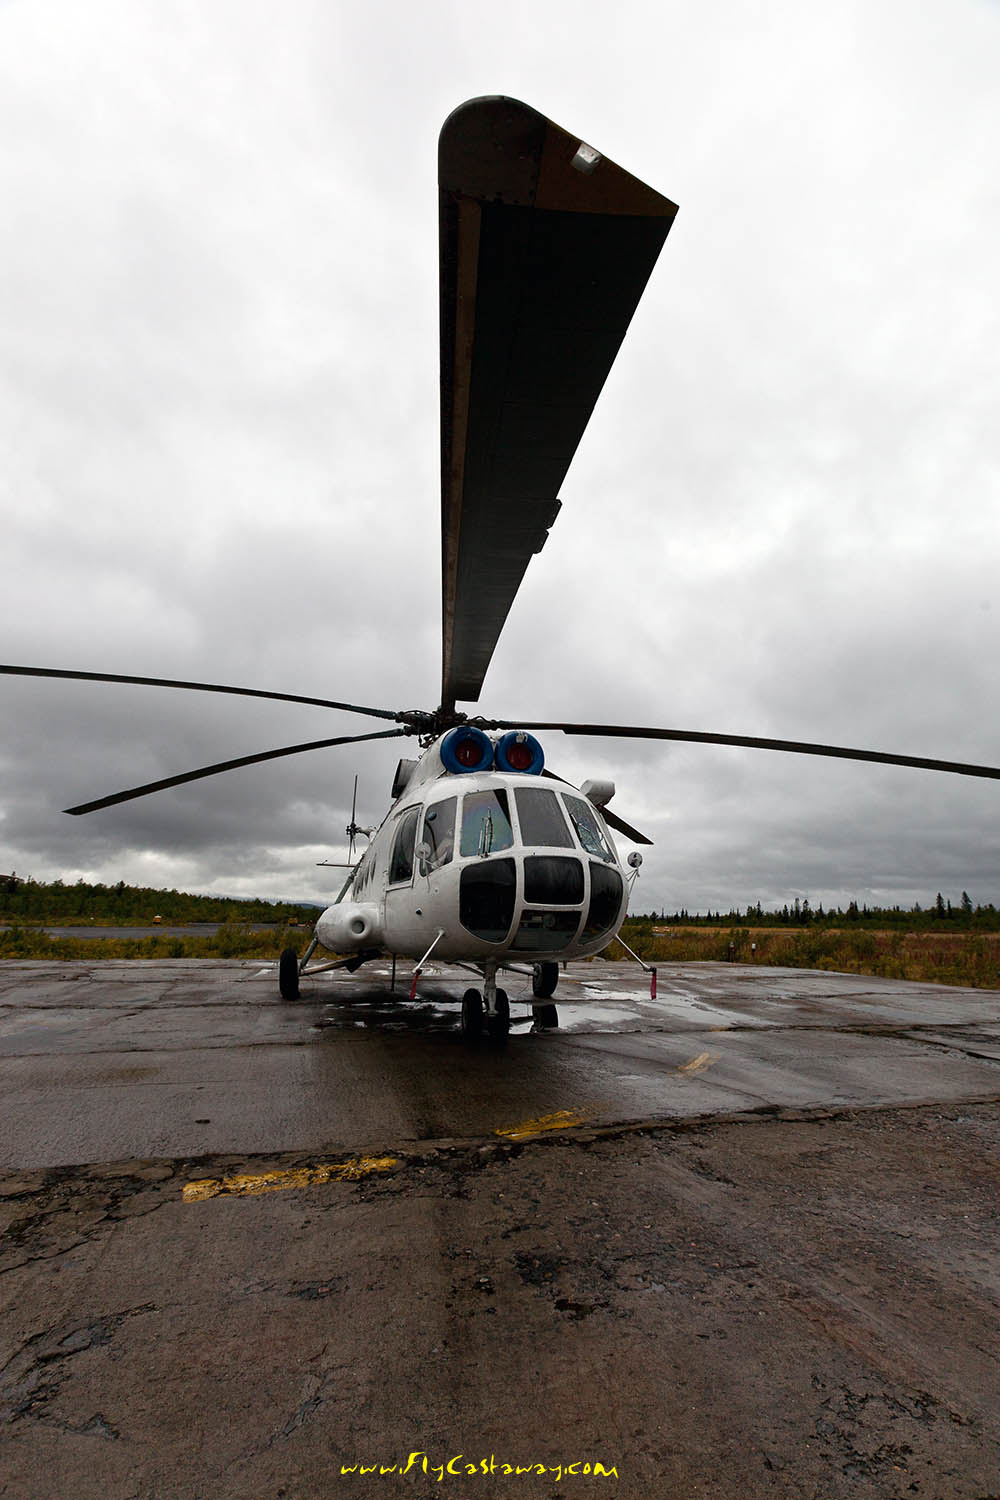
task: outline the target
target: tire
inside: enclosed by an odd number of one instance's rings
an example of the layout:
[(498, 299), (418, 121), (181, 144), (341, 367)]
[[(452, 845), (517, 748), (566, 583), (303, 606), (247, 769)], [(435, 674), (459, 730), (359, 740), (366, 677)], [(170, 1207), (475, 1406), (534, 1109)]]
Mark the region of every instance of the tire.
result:
[(532, 994), (537, 999), (549, 999), (554, 993), (558, 982), (559, 972), (558, 962), (553, 961), (544, 961), (533, 964), (532, 983)]
[(296, 950), (289, 948), (282, 952), (279, 961), (279, 989), (282, 999), (286, 1001), (292, 1001), (300, 999), (298, 957)]
[(484, 1020), (484, 1009), (482, 996), (478, 990), (470, 989), (465, 992), (462, 1000), (461, 1023), (462, 1035), (471, 1042), (477, 1040), (482, 1036)]
[(510, 1009), (508, 996), (505, 991), (498, 989), (496, 997), (496, 1014), (488, 1018), (487, 1024), (490, 1040), (497, 1043), (505, 1043), (508, 1039), (510, 1027)]

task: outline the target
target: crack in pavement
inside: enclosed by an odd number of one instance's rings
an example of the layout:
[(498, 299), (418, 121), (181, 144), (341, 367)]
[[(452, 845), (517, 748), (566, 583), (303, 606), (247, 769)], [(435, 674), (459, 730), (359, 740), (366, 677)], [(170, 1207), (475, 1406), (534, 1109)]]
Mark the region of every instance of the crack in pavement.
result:
[(66, 1363), (88, 1350), (110, 1344), (118, 1328), (129, 1319), (160, 1310), (156, 1303), (146, 1303), (97, 1318), (86, 1324), (64, 1322), (32, 1335), (0, 1369), (0, 1423), (15, 1423), (29, 1416), (64, 1431), (116, 1440), (120, 1435), (99, 1411), (81, 1425), (62, 1421), (44, 1408), (57, 1395), (67, 1374)]

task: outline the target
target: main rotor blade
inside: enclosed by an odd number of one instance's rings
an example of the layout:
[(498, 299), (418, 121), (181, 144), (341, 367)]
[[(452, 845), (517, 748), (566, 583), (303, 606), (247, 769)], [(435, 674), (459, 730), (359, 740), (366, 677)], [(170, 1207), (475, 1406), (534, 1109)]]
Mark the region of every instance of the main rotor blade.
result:
[(442, 708), (452, 710), (457, 700), (476, 700), (503, 625), (532, 555), (541, 549), (560, 506), (559, 490), (676, 212), (677, 206), (529, 107), (510, 98), (492, 97), (468, 101), (447, 118), (439, 142), (443, 629)]
[[(622, 818), (605, 806), (600, 806), (599, 811), (605, 823), (624, 835), (632, 842), (645, 845), (653, 845), (653, 840), (641, 833), (630, 825)], [(578, 792), (579, 788), (547, 769), (543, 769), (542, 776), (554, 779)]]
[(11, 675), (143, 685), (245, 696), (327, 707), (395, 721), (400, 717), (391, 711), (313, 697), (216, 684), (140, 676), (79, 671), (0, 664), (0, 673)]
[(359, 735), (339, 737), (299, 744), (226, 761), (143, 785), (64, 810), (68, 814), (77, 816), (148, 795), (168, 788), (215, 775), (233, 769), (316, 749), (406, 735), (412, 731), (401, 728)]
[(487, 721), (492, 729), (527, 729), (535, 731), (560, 731), (568, 734), (601, 737), (639, 738), (723, 745), (769, 750), (917, 768), (975, 777), (1000, 780), (1000, 768), (940, 759), (911, 756), (789, 740), (646, 727), (591, 724), (574, 724), (561, 722), (533, 723), (506, 721)]

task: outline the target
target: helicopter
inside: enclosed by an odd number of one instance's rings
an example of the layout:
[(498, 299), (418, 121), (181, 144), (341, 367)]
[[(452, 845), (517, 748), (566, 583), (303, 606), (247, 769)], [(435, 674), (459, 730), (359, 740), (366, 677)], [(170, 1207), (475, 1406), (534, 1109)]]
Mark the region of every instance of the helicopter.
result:
[[(0, 665), (7, 674), (154, 686), (303, 703), (382, 720), (394, 727), (307, 742), (215, 763), (65, 809), (78, 816), (225, 771), (309, 751), (405, 736), (417, 738), (422, 754), (398, 761), (390, 808), (377, 831), (360, 829), (351, 810), (351, 870), (335, 902), (321, 914), (303, 957), (287, 948), (277, 966), (281, 998), (298, 999), (301, 978), (334, 966), (355, 970), (374, 958), (415, 959), (414, 983), (430, 957), (472, 969), (481, 980), (462, 1000), (462, 1033), (503, 1040), (510, 1028), (509, 998), (497, 982), (504, 970), (531, 974), (534, 1022), (543, 1030), (558, 1024), (554, 995), (562, 962), (597, 954), (619, 933), (642, 856), (637, 850), (621, 861), (611, 830), (639, 846), (652, 842), (609, 808), (615, 784), (589, 780), (577, 789), (547, 768), (540, 733), (715, 744), (880, 763), (1000, 780), (999, 768), (815, 743), (648, 726), (490, 720), (465, 713), (458, 703), (477, 703), (495, 648), (532, 556), (541, 551), (558, 516), (562, 484), (677, 213), (674, 203), (532, 108), (504, 95), (462, 103), (444, 122), (439, 141), (442, 634), (441, 699), (435, 710), (385, 708), (221, 684), (17, 665)], [(372, 835), (364, 855), (354, 864), (354, 836)], [(335, 956), (309, 967), (318, 947)]]

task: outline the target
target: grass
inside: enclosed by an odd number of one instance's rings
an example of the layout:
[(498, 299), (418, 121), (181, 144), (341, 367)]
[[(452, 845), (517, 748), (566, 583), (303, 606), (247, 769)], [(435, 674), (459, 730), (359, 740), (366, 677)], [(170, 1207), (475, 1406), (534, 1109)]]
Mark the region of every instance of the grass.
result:
[[(741, 963), (842, 972), (989, 989), (1000, 989), (1000, 933), (939, 933), (825, 928), (671, 927), (667, 936), (654, 934), (646, 927), (634, 929), (627, 923), (622, 936), (646, 962), (673, 963), (734, 960)], [(215, 935), (193, 936), (164, 931), (145, 938), (53, 938), (37, 927), (13, 926), (0, 934), (0, 959), (111, 960), (151, 960), (171, 958), (254, 958), (274, 961), (286, 947), (301, 952), (312, 932), (301, 927), (253, 931), (246, 922), (224, 922)], [(625, 956), (616, 941), (604, 953), (611, 959)]]
[(262, 932), (254, 931), (247, 922), (224, 922), (214, 935), (172, 934), (168, 928), (154, 936), (131, 938), (91, 938), (51, 937), (38, 927), (15, 925), (0, 933), (0, 959), (81, 959), (95, 961), (122, 959), (132, 960), (178, 958), (255, 958), (276, 960), (285, 947), (301, 951), (311, 936), (311, 930), (300, 928), (277, 928)]
[[(671, 927), (668, 935), (655, 935), (647, 928), (631, 929), (628, 923), (623, 930), (623, 938), (646, 962), (726, 961), (863, 974), (896, 979), (996, 989), (1000, 987), (1000, 933), (941, 933), (829, 928)], [(616, 942), (605, 953), (610, 958), (623, 956)]]

